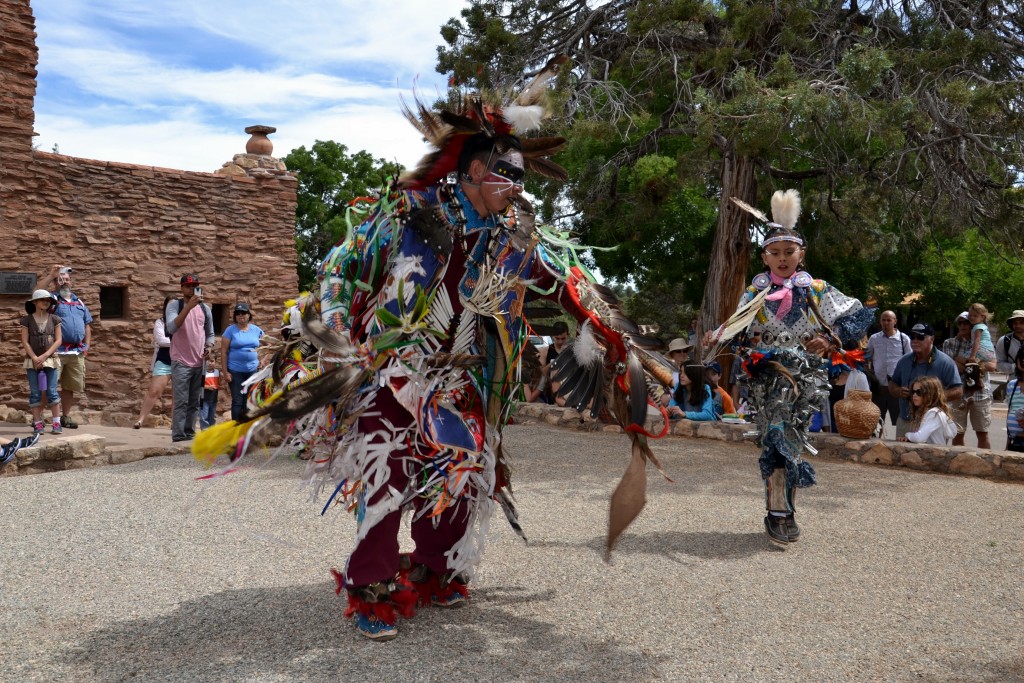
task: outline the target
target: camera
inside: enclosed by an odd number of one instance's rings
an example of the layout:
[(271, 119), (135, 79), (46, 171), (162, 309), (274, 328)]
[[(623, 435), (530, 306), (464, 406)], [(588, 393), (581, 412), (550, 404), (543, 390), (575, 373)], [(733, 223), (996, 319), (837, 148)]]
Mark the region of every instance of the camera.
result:
[(59, 268), (59, 274), (65, 274), (70, 273), (74, 270), (73, 269), (72, 267), (65, 266)]

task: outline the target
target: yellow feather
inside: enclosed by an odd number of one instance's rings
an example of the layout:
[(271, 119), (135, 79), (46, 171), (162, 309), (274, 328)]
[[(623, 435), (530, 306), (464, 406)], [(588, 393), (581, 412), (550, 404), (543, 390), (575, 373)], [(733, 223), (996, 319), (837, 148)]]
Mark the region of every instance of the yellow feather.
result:
[(195, 459), (208, 467), (219, 455), (231, 453), (239, 442), (255, 424), (255, 420), (240, 424), (231, 420), (226, 422), (214, 425), (200, 432), (196, 436), (191, 449)]

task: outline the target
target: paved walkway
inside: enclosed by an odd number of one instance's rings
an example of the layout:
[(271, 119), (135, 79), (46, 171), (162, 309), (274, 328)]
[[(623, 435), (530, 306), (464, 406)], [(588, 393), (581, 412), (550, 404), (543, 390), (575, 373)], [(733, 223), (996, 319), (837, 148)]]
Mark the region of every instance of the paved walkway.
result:
[(0, 681), (645, 681), (1024, 681), (1024, 485), (819, 460), (819, 486), (800, 494), (802, 540), (785, 551), (770, 546), (761, 530), (761, 494), (753, 445), (669, 438), (654, 445), (675, 483), (650, 475), (649, 506), (621, 542), (611, 565), (600, 560), (609, 494), (628, 462), (627, 439), (621, 435), (587, 434), (540, 426), (510, 427), (505, 446), (514, 459), (516, 492), (530, 545), (518, 540), (498, 513), (470, 606), (454, 611), (426, 610), (402, 625), (401, 637), (387, 645), (364, 641), (345, 620), (326, 569), (340, 564), (351, 545), (353, 522), (348, 516), (323, 516), (296, 483), (302, 463), (286, 459), (205, 485), (194, 479), (203, 471), (187, 456), (162, 457), (120, 466), (0, 479)]

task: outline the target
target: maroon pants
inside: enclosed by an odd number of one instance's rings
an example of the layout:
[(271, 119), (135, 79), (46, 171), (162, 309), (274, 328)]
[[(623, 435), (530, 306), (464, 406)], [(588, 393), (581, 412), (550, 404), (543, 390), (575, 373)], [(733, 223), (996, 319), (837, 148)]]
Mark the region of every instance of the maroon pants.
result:
[[(359, 587), (392, 580), (399, 571), (399, 547), (398, 534), (403, 510), (396, 510), (380, 520), (356, 546), (349, 558), (346, 569), (346, 581), (349, 587)], [(415, 563), (424, 564), (436, 574), (443, 575), (450, 571), (445, 553), (466, 533), (470, 508), (464, 503), (456, 508), (449, 508), (435, 518), (428, 512), (412, 523), (411, 535), (416, 547), (411, 557)], [(393, 451), (388, 459), (390, 474), (388, 481), (367, 504), (374, 504), (387, 495), (390, 487), (402, 492), (421, 481), (424, 468), (429, 466), (429, 461), (414, 459), (409, 449), (404, 446)], [(359, 433), (369, 435), (378, 430), (389, 430), (382, 417), (398, 428), (411, 424), (412, 420), (407, 411), (397, 402), (389, 388), (383, 387), (378, 391), (373, 406), (367, 411), (380, 414), (359, 418)], [(424, 507), (432, 506), (434, 502), (417, 497), (412, 503), (415, 515)]]

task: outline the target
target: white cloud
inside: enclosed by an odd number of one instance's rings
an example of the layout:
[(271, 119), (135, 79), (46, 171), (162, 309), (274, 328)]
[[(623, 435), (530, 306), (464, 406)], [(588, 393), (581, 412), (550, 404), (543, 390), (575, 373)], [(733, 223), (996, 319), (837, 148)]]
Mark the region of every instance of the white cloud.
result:
[[(399, 96), (409, 99), (415, 85), (428, 100), (444, 81), (434, 72), (440, 25), (460, 12), (466, 0), (393, 0), (385, 8), (349, 0), (146, 0), (47, 0), (34, 5), (40, 49), (40, 86), (36, 103), (37, 144), (48, 151), (57, 143), (62, 153), (91, 158), (211, 172), (244, 148), (244, 126), (256, 123), (276, 126), (280, 132), (272, 136), (277, 156), (318, 139), (329, 139), (410, 166), (425, 152), (425, 145), (399, 112)], [(204, 68), (196, 55), (218, 53), (219, 65)], [(220, 39), (227, 46), (221, 52), (190, 49)], [(238, 55), (237, 66), (225, 66), (233, 49)]]

